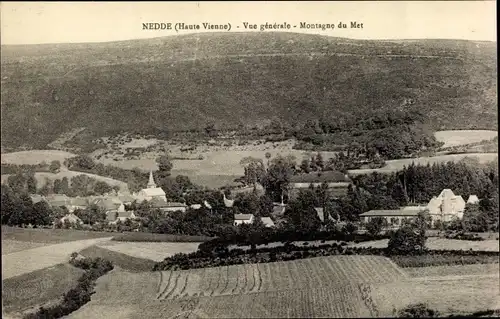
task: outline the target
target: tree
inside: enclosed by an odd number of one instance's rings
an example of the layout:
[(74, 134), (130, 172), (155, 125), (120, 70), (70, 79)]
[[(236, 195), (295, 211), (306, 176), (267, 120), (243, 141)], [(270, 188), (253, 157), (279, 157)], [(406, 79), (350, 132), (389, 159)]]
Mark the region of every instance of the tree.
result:
[(113, 190), (111, 186), (105, 182), (103, 181), (96, 181), (94, 188), (95, 193), (100, 194), (110, 193)]
[(67, 177), (66, 176), (62, 178), (60, 185), (60, 190), (62, 194), (64, 194), (69, 195), (70, 193), (69, 181)]
[(270, 152), (266, 152), (265, 155), (266, 160), (267, 158), (267, 167), (269, 167), (270, 160), (271, 156), (271, 153)]
[(54, 182), (53, 188), (53, 192), (56, 194), (61, 194), (62, 192), (62, 184), (60, 179), (55, 179)]
[(49, 170), (50, 172), (55, 174), (58, 173), (61, 167), (61, 165), (60, 161), (56, 160), (53, 160), (50, 165), (49, 168)]
[(386, 219), (381, 217), (373, 217), (375, 218), (371, 218), (369, 222), (366, 225), (366, 229), (369, 234), (374, 236), (379, 235), (386, 223)]
[(30, 172), (27, 177), (26, 179), (27, 189), (28, 193), (32, 194), (36, 194), (37, 190), (37, 181), (34, 175), (34, 172)]
[(7, 180), (7, 183), (10, 187), (14, 193), (21, 193), (25, 191), (26, 189), (26, 178), (24, 174), (18, 173), (19, 174), (14, 174), (9, 176)]
[(296, 164), (294, 156), (283, 157), (279, 155), (272, 160), (263, 181), (263, 186), (267, 189), (265, 190), (272, 195), (274, 200), (281, 199), (281, 197), (286, 191), (290, 181), (290, 179), (294, 172)]
[(45, 202), (45, 201), (41, 201), (36, 203), (33, 205), (33, 213), (30, 219), (29, 223), (33, 224), (34, 225), (49, 225), (51, 222), (51, 216), (52, 212), (51, 208), (48, 203)]
[(322, 153), (318, 153), (316, 157), (316, 165), (320, 170), (324, 170), (325, 165), (323, 157), (321, 154)]
[(301, 232), (307, 232), (318, 231), (321, 226), (321, 222), (315, 209), (316, 203), (316, 199), (313, 192), (309, 191), (301, 191), (298, 195), (297, 199), (289, 204), (289, 208), (285, 212), (285, 216), (294, 229)]
[(427, 218), (428, 214), (420, 213), (417, 217), (415, 221), (406, 223), (395, 232), (392, 234), (388, 244), (388, 252), (391, 254), (417, 254), (425, 251), (425, 247), (426, 237), (425, 233), (428, 222)]
[(158, 165), (158, 176), (160, 179), (169, 177), (171, 175), (171, 171), (173, 167), (173, 163), (168, 155), (162, 155), (156, 159), (156, 161)]
[(261, 159), (257, 159), (252, 157), (245, 157), (240, 161), (240, 165), (244, 166), (245, 170), (245, 174), (244, 179), (247, 184), (253, 185), (255, 191), (256, 189), (256, 184), (261, 183), (264, 178), (266, 171), (263, 163)]
[(308, 159), (303, 159), (299, 167), (302, 171), (302, 172), (307, 173), (311, 172), (310, 163)]
[(428, 308), (427, 304), (425, 304), (421, 303), (417, 304), (410, 305), (402, 309), (397, 313), (397, 317), (404, 318), (429, 318), (440, 317), (440, 315), (438, 311)]

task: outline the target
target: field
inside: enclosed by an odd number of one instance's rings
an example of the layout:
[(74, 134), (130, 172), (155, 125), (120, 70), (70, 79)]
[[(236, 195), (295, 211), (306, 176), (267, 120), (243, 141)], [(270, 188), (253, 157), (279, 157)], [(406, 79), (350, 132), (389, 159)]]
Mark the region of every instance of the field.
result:
[[(480, 251), (499, 251), (499, 241), (491, 239), (487, 240), (479, 241), (472, 241), (449, 239), (432, 237), (427, 239), (426, 244), (427, 248), (434, 250), (468, 250), (470, 249)], [(366, 247), (383, 248), (387, 247), (388, 239), (381, 239), (383, 240), (370, 241), (354, 244), (350, 244), (350, 246), (359, 247)]]
[(5, 153), (1, 154), (1, 163), (23, 165), (33, 165), (40, 164), (43, 162), (50, 164), (54, 160), (60, 161), (61, 165), (65, 159), (76, 156), (75, 154), (63, 151), (57, 150), (32, 150), (30, 151), (22, 151), (10, 153)]
[(131, 256), (131, 255), (115, 251), (110, 250), (96, 245), (92, 245), (78, 252), (83, 256), (91, 258), (95, 258), (99, 257), (111, 261), (113, 265), (131, 272), (147, 272), (152, 270), (155, 263), (153, 260)]
[(412, 277), (421, 277), (444, 276), (455, 275), (459, 276), (478, 275), (490, 275), (499, 274), (500, 270), (498, 262), (495, 264), (480, 264), (466, 265), (444, 266), (419, 267), (413, 268), (405, 268), (404, 271)]
[(466, 154), (460, 154), (444, 155), (429, 157), (424, 157), (404, 159), (392, 160), (386, 161), (386, 165), (384, 167), (376, 169), (363, 169), (349, 170), (348, 173), (351, 174), (369, 174), (374, 172), (385, 173), (389, 173), (398, 171), (403, 169), (404, 166), (408, 167), (412, 163), (423, 165), (438, 163), (445, 163), (449, 161), (457, 162), (466, 158), (477, 158), (480, 164), (488, 163), (495, 160), (498, 158), (498, 154), (492, 153), (468, 153)]
[(58, 299), (67, 291), (75, 286), (78, 279), (84, 271), (68, 264), (59, 264), (54, 266), (11, 278), (4, 279), (2, 282), (2, 298), (4, 311), (11, 313), (21, 312)]
[(11, 253), (6, 255), (2, 255), (2, 279), (5, 279), (18, 276), (59, 264), (67, 262), (71, 253), (110, 239), (111, 238), (101, 238), (97, 239), (77, 240), (64, 243), (54, 244), (26, 250)]
[(53, 244), (63, 243), (72, 241), (110, 237), (110, 233), (106, 232), (72, 230), (62, 229), (36, 229), (2, 226), (1, 229), (1, 237), (2, 241), (7, 240), (32, 243)]
[[(472, 311), (494, 307), (498, 291), (498, 274), (493, 274), (494, 268), (462, 270), (469, 277), (451, 276), (445, 270), (421, 272), (425, 277), (409, 275), (386, 258), (377, 256), (332, 256), (262, 264), (249, 264), (177, 271), (133, 273), (117, 269), (98, 280), (95, 294), (89, 303), (69, 316), (69, 318), (171, 318), (175, 317), (198, 318), (333, 317), (377, 317), (391, 316), (394, 307), (401, 308), (409, 304), (425, 301), (445, 313), (450, 306), (455, 311)], [(450, 274), (458, 274), (457, 270), (452, 270)], [(481, 274), (471, 278), (470, 274)]]
[(47, 244), (41, 243), (30, 242), (22, 241), (18, 241), (5, 239), (2, 239), (1, 243), (2, 255), (8, 254), (21, 251), (30, 249), (44, 246)]
[(435, 132), (435, 136), (437, 140), (444, 143), (443, 148), (464, 145), (480, 142), (484, 140), (490, 140), (497, 136), (499, 132), (490, 130), (450, 130), (448, 131), (439, 131)]
[(135, 242), (177, 242), (181, 243), (194, 242), (198, 243), (213, 239), (212, 237), (204, 236), (179, 235), (167, 234), (151, 233), (141, 232), (125, 232), (114, 236), (112, 241)]
[(99, 245), (99, 247), (107, 249), (116, 252), (121, 253), (135, 257), (157, 261), (161, 261), (170, 256), (177, 253), (186, 253), (195, 252), (200, 244), (195, 242), (185, 243), (151, 242), (127, 242), (111, 241)]

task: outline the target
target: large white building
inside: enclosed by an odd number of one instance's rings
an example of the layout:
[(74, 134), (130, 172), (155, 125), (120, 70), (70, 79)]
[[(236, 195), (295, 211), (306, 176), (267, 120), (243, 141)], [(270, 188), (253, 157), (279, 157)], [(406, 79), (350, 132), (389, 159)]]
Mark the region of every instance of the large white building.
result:
[(145, 200), (149, 201), (153, 199), (165, 201), (166, 202), (167, 201), (165, 193), (161, 187), (157, 187), (153, 177), (152, 171), (150, 171), (149, 180), (147, 186), (147, 188), (143, 189), (137, 194), (137, 198), (140, 202)]

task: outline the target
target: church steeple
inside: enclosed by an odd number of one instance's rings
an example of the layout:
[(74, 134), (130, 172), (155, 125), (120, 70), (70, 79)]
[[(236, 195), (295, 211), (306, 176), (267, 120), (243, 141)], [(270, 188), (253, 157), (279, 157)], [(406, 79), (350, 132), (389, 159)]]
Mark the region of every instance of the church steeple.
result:
[(147, 188), (155, 188), (157, 187), (154, 181), (153, 175), (151, 170), (150, 172), (149, 179), (147, 186)]

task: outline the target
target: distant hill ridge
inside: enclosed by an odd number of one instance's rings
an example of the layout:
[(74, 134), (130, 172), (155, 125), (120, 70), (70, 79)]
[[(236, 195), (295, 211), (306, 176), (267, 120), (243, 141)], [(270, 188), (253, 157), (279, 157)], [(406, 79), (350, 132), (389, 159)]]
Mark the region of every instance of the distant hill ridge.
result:
[[(86, 138), (105, 136), (121, 131), (149, 132), (163, 130), (203, 129), (210, 121), (218, 128), (236, 128), (240, 125), (254, 125), (273, 119), (289, 125), (318, 118), (338, 119), (353, 114), (369, 114), (376, 109), (418, 109), (428, 117), (429, 124), (435, 129), (497, 129), (496, 78), (496, 43), (458, 40), (392, 40), (382, 41), (360, 40), (294, 33), (262, 32), (258, 33), (207, 33), (105, 43), (28, 45), (2, 46), (2, 84), (1, 119), (2, 147), (44, 147), (64, 133), (85, 126)], [(411, 99), (412, 105), (404, 104)]]

